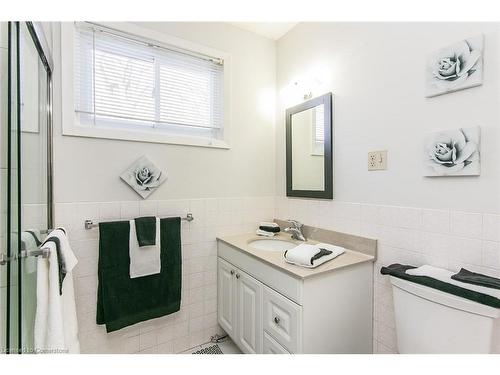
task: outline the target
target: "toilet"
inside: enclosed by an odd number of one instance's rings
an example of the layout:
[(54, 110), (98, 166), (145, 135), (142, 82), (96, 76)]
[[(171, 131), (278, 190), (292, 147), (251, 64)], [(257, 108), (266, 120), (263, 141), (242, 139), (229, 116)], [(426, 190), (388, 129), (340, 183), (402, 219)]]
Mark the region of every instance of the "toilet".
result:
[(390, 280), (393, 287), (393, 296), (397, 336), (398, 352), (402, 354), (460, 354), (481, 354), (492, 353), (495, 338), (494, 331), (499, 337), (500, 323), (500, 310), (431, 288), (391, 276)]

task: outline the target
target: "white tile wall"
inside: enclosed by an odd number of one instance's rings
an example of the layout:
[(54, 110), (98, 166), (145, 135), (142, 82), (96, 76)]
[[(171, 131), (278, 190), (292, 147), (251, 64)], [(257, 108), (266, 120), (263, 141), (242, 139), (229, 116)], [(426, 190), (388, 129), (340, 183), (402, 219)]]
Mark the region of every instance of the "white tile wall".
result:
[[(416, 265), (429, 264), (457, 271), (462, 267), (500, 278), (500, 214), (485, 214), (478, 212), (463, 212), (410, 207), (389, 206), (330, 201), (317, 201), (276, 197), (275, 216), (280, 219), (293, 218), (307, 224), (378, 239), (378, 258), (374, 265), (374, 352), (379, 353), (395, 353), (397, 347), (392, 294), (392, 290), (387, 277), (379, 274), (381, 266), (397, 262)], [(500, 343), (500, 326), (497, 335)], [(500, 353), (500, 344), (496, 352)]]
[[(57, 203), (55, 209), (56, 225), (63, 226), (67, 229), (73, 249), (79, 261), (74, 273), (81, 348), (83, 353), (178, 353), (208, 341), (213, 334), (219, 333), (220, 329), (217, 324), (217, 304), (216, 245), (215, 236), (220, 235), (237, 234), (255, 230), (257, 222), (261, 220), (272, 220), (274, 213), (274, 197), (257, 197), (255, 198), (229, 198), (184, 200), (76, 203)], [(108, 335), (102, 327), (95, 324), (97, 276), (98, 242), (98, 229), (84, 230), (84, 219), (91, 219), (96, 222), (102, 220), (130, 219), (139, 215), (184, 216), (190, 211), (195, 219), (192, 223), (182, 222), (182, 244), (183, 270), (181, 310), (174, 314), (134, 325)]]
[[(217, 324), (216, 255), (215, 236), (253, 231), (258, 221), (276, 218), (294, 218), (307, 224), (378, 239), (378, 258), (374, 265), (374, 352), (379, 353), (395, 353), (397, 348), (392, 293), (388, 278), (379, 274), (380, 266), (396, 262), (418, 265), (426, 263), (456, 270), (463, 267), (500, 278), (500, 214), (468, 212), (316, 200), (259, 197), (255, 198), (217, 198), (185, 200), (72, 203), (60, 203), (56, 205), (56, 224), (67, 227), (73, 248), (80, 262), (74, 272), (82, 353), (178, 353), (208, 341), (210, 336), (221, 331)], [(183, 216), (189, 211), (196, 219), (191, 223), (182, 223), (183, 285), (181, 311), (172, 315), (141, 323), (107, 335), (105, 329), (95, 324), (98, 245), (97, 229), (86, 231), (83, 226), (84, 219), (101, 220), (129, 219), (140, 215)], [(27, 221), (34, 226), (40, 220), (37, 207), (25, 207), (23, 212)]]

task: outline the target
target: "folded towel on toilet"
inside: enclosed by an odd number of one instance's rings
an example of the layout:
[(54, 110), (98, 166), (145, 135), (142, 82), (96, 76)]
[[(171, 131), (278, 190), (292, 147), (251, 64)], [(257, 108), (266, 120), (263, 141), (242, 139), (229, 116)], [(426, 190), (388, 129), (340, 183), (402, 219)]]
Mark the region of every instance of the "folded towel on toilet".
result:
[(461, 287), (465, 289), (469, 289), (473, 291), (491, 296), (500, 299), (500, 290), (495, 289), (487, 287), (466, 283), (453, 279), (454, 273), (448, 270), (428, 265), (424, 265), (419, 267), (411, 269), (406, 270), (406, 274), (414, 276), (425, 276), (433, 278), (437, 280)]
[(308, 268), (314, 268), (344, 253), (345, 249), (341, 247), (324, 243), (319, 243), (314, 245), (308, 244), (301, 244), (289, 250), (285, 251), (284, 255), (283, 255), (286, 262), (292, 264)]
[[(471, 289), (466, 287), (467, 283), (459, 283), (465, 285), (457, 285), (444, 281), (438, 279), (432, 276), (413, 276), (407, 272), (418, 268), (414, 266), (395, 263), (388, 266), (381, 267), (380, 272), (383, 275), (389, 275), (395, 277), (451, 294), (479, 303), (496, 308), (500, 308), (500, 299)], [(417, 273), (423, 273), (420, 269)], [(433, 273), (435, 277), (439, 273)]]
[(469, 271), (463, 268), (459, 272), (451, 277), (452, 279), (466, 283), (477, 285), (490, 288), (496, 289), (500, 289), (500, 279), (493, 277), (473, 272)]

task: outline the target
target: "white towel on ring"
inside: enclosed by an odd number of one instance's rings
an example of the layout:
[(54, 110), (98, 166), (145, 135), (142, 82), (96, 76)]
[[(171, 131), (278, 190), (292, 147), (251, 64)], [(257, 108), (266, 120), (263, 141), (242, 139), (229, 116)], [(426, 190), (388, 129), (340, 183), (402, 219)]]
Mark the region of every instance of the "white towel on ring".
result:
[[(58, 228), (50, 233), (48, 237), (58, 237), (60, 244), (60, 254), (58, 254), (55, 242), (49, 240), (40, 247), (50, 249), (49, 258), (37, 257), (37, 303), (34, 330), (34, 349), (39, 353), (65, 353), (76, 354), (80, 353), (80, 346), (78, 336), (78, 327), (72, 271), (78, 262), (72, 250), (65, 230)], [(59, 293), (59, 265), (64, 265), (65, 276), (62, 285), (62, 294)]]

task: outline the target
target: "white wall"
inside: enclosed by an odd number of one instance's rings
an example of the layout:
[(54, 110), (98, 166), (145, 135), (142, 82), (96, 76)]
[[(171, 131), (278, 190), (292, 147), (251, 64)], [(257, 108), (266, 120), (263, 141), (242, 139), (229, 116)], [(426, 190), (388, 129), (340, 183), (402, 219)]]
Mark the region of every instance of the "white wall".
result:
[[(500, 174), (499, 73), (499, 24), (425, 23), (374, 24), (366, 23), (304, 23), (297, 26), (277, 42), (277, 88), (282, 94), (277, 110), (276, 133), (276, 217), (297, 219), (307, 224), (378, 239), (378, 258), (374, 266), (374, 353), (395, 353), (397, 349), (392, 290), (387, 277), (379, 274), (380, 266), (395, 263), (418, 265), (429, 264), (457, 271), (462, 267), (500, 278)], [(290, 103), (288, 84), (311, 70), (322, 72), (326, 78), (320, 89), (335, 94), (335, 200), (287, 199), (285, 192), (284, 134), (284, 110)], [(484, 82), (482, 86), (430, 99), (424, 99), (424, 67), (426, 54), (440, 47), (480, 33), (485, 34)], [(480, 177), (422, 178), (422, 143), (425, 133), (434, 130), (479, 125), (482, 129), (482, 172)], [(367, 172), (367, 151), (388, 149), (388, 171)], [(497, 328), (495, 353), (500, 353), (500, 332)]]
[[(272, 41), (223, 23), (142, 23), (138, 25), (230, 53), (232, 58), (232, 96), (231, 150), (159, 144), (62, 136), (61, 125), (61, 97), (57, 94), (61, 87), (60, 77), (57, 73), (54, 78), (55, 92), (54, 102), (55, 106), (55, 202), (108, 201), (138, 200), (139, 196), (118, 178), (122, 171), (140, 156), (146, 154), (161, 168), (167, 172), (168, 180), (153, 194), (152, 199), (170, 199), (238, 196), (270, 196), (274, 194), (274, 108), (273, 104), (275, 83), (275, 46)], [(59, 28), (57, 24), (54, 30), (56, 72), (59, 71)]]
[[(320, 65), (326, 74), (325, 91), (331, 91), (335, 96), (335, 199), (343, 201), (376, 203), (497, 212), (500, 208), (500, 150), (498, 146), (500, 139), (499, 88), (500, 90), (498, 24), (448, 23), (301, 23), (279, 40), (277, 46), (277, 81), (279, 93), (291, 80)], [(481, 33), (485, 33), (484, 72), (484, 84), (478, 87), (429, 99), (424, 98), (424, 76), (426, 55), (436, 49), (454, 42)], [(422, 146), (425, 133), (437, 129), (445, 129), (478, 125), (482, 127), (482, 172), (480, 177), (436, 178), (422, 178)], [(285, 185), (284, 142), (284, 99), (281, 95), (277, 113), (276, 153), (277, 171), (276, 179), (277, 195), (284, 195)], [(388, 149), (388, 171), (367, 172), (367, 151)], [(324, 92), (313, 92), (315, 96)]]

